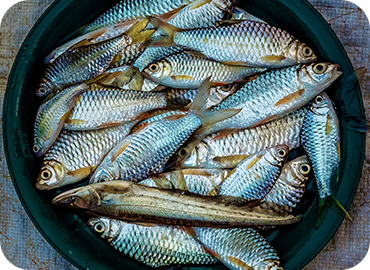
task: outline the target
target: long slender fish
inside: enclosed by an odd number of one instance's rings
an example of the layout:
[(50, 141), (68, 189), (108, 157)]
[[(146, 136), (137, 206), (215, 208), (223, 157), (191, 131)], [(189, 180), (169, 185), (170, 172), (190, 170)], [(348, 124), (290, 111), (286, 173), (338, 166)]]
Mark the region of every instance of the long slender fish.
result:
[(134, 25), (122, 35), (113, 39), (100, 43), (84, 47), (80, 47), (66, 52), (49, 65), (45, 72), (38, 89), (36, 91), (36, 95), (41, 96), (45, 96), (51, 93), (55, 93), (60, 91), (67, 86), (87, 81), (99, 75), (107, 69), (117, 53), (132, 44), (144, 41), (151, 37), (151, 36), (155, 30), (150, 30), (142, 31), (150, 19), (144, 19)]
[(153, 18), (152, 23), (168, 34), (160, 40), (154, 43), (156, 45), (175, 45), (185, 47), (200, 52), (207, 57), (220, 62), (231, 63), (241, 65), (264, 67), (284, 67), (304, 63), (314, 62), (317, 58), (312, 49), (305, 44), (297, 39), (287, 32), (279, 28), (264, 23), (252, 21), (233, 22), (217, 27), (183, 30)]
[(191, 194), (187, 194), (183, 191), (173, 190), (165, 190), (149, 187), (128, 181), (122, 181), (118, 180), (114, 181), (92, 184), (67, 191), (57, 196), (53, 200), (53, 204), (63, 207), (74, 208), (94, 214), (101, 215), (118, 219), (141, 222), (165, 224), (169, 225), (219, 227), (242, 227), (254, 225), (278, 225), (291, 224), (300, 220), (301, 216), (284, 215), (277, 214), (267, 210), (256, 209), (245, 206), (235, 206), (222, 196), (216, 197)]
[(340, 161), (340, 135), (339, 122), (332, 102), (328, 95), (324, 92), (316, 97), (305, 117), (301, 132), (301, 138), (302, 144), (307, 154), (312, 165), (313, 171), (318, 189), (320, 199), (319, 216), (324, 214), (326, 210), (325, 204), (327, 205), (333, 203), (345, 214), (346, 218), (351, 219), (351, 218), (344, 208), (335, 197), (331, 190), (331, 182), (335, 172), (338, 168)]
[(98, 166), (104, 157), (115, 145), (129, 134), (130, 130), (138, 121), (121, 124), (120, 126), (91, 131), (72, 131), (62, 130), (58, 138), (51, 148), (45, 154), (41, 169), (38, 176), (36, 186), (38, 189), (45, 190), (56, 188), (66, 185), (75, 183), (83, 179), (93, 173), (94, 169)]
[(289, 146), (289, 150), (297, 148), (301, 145), (300, 140), (300, 135), (302, 124), (308, 108), (305, 106), (288, 114), (288, 115), (280, 119), (252, 128), (235, 131), (225, 136), (219, 137), (219, 133), (212, 134), (203, 139), (194, 149), (189, 157), (183, 161), (182, 167), (213, 168), (233, 168), (248, 156), (252, 155), (267, 148), (283, 144)]
[(33, 150), (35, 154), (39, 157), (45, 154), (46, 152), (52, 145), (56, 139), (62, 128), (66, 119), (67, 119), (79, 95), (88, 89), (87, 85), (82, 84), (80, 85), (71, 87), (66, 89), (55, 96), (51, 99), (42, 104), (39, 109), (36, 116), (34, 128), (34, 139)]
[(214, 86), (228, 84), (242, 79), (245, 77), (257, 74), (267, 70), (264, 68), (257, 68), (241, 66), (233, 66), (224, 64), (184, 52), (182, 52), (164, 58), (147, 66), (142, 72), (143, 76), (159, 84), (171, 87), (191, 89), (199, 87), (202, 82), (208, 77), (211, 76), (212, 85)]
[(112, 246), (124, 255), (143, 263), (152, 267), (157, 267), (173, 265), (194, 264), (214, 264), (219, 261), (213, 256), (197, 241), (191, 236), (179, 227), (174, 226), (152, 225), (141, 225), (117, 220), (104, 217), (91, 218), (88, 222), (89, 227)]

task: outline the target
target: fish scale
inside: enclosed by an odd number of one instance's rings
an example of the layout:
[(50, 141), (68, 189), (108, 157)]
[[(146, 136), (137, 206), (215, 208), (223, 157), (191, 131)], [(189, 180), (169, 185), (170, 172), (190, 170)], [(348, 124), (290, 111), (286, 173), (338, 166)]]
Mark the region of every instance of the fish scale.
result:
[(152, 267), (182, 264), (213, 264), (219, 261), (208, 253), (202, 245), (191, 236), (178, 227), (155, 225), (149, 227), (137, 225), (102, 217), (103, 218), (94, 218), (87, 221), (90, 228), (96, 232), (97, 225), (101, 224), (104, 229), (103, 233), (98, 232), (103, 239), (108, 240), (109, 244), (123, 254), (135, 259)]
[(219, 133), (212, 134), (201, 141), (192, 152), (189, 158), (184, 161), (182, 166), (187, 167), (203, 167), (207, 168), (216, 167), (220, 168), (224, 167), (231, 168), (235, 167), (240, 161), (224, 163), (217, 162), (215, 158), (239, 155), (251, 155), (270, 147), (281, 144), (288, 145), (290, 150), (300, 146), (300, 133), (303, 121), (308, 109), (306, 106), (287, 114), (288, 115), (278, 120), (267, 123), (257, 127), (233, 132), (222, 138), (215, 138)]

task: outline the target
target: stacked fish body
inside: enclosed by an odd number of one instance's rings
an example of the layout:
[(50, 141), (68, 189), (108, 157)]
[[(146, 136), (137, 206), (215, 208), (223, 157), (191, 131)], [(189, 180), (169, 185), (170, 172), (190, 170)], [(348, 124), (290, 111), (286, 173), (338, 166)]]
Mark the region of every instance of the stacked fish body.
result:
[[(346, 214), (330, 190), (331, 179), (340, 162), (339, 129), (338, 118), (329, 97), (323, 91), (340, 76), (339, 65), (326, 62), (316, 63), (317, 57), (311, 48), (285, 30), (275, 27), (243, 10), (233, 7), (235, 0), (164, 0), (160, 2), (125, 0), (117, 4), (79, 32), (81, 35), (57, 48), (44, 61), (49, 64), (36, 94), (44, 97), (50, 94), (38, 112), (35, 125), (34, 151), (38, 157), (44, 156), (36, 187), (45, 190), (71, 185), (51, 202), (57, 206), (75, 209), (97, 217), (87, 221), (90, 228), (123, 254), (152, 267), (186, 264), (212, 264), (221, 262), (231, 269), (283, 269), (277, 251), (258, 233), (258, 228), (269, 229), (298, 222), (302, 217), (298, 205), (304, 197), (306, 182), (312, 169), (319, 191), (321, 213), (325, 202), (334, 203)], [(303, 150), (308, 154), (287, 162), (288, 152), (302, 146), (297, 153)], [(85, 178), (89, 179), (86, 185), (72, 186)]]

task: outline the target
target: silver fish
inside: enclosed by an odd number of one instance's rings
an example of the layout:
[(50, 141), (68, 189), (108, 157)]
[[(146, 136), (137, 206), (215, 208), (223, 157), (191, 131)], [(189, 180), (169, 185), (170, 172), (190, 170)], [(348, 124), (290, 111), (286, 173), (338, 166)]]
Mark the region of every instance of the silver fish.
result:
[(143, 226), (138, 224), (129, 223), (104, 217), (90, 219), (88, 222), (89, 227), (112, 246), (124, 255), (143, 263), (152, 267), (156, 267), (172, 265), (195, 264), (213, 264), (219, 261), (214, 257), (197, 241), (191, 236), (179, 227), (148, 224)]
[(47, 190), (78, 182), (91, 174), (100, 163), (104, 157), (115, 145), (129, 134), (130, 130), (137, 122), (128, 122), (116, 127), (107, 128), (99, 130), (89, 131), (71, 131), (63, 130), (53, 145), (46, 153), (37, 179), (36, 188), (43, 190)]

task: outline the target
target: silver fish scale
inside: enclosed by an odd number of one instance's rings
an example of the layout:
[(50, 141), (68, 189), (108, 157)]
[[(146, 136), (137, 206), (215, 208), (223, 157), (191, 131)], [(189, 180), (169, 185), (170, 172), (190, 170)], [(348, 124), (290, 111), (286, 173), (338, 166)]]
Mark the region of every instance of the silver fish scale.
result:
[(257, 64), (261, 62), (261, 57), (273, 55), (283, 55), (288, 45), (296, 39), (284, 30), (260, 22), (250, 21), (245, 21), (236, 24), (214, 28), (195, 29), (176, 33), (174, 37), (174, 43), (180, 46), (184, 46), (201, 52), (207, 56), (218, 61), (225, 62), (235, 61), (236, 62), (248, 62)]
[[(282, 116), (289, 111), (292, 105), (288, 105), (274, 106), (278, 101), (295, 92), (299, 89), (298, 72), (301, 66), (296, 66), (280, 69), (276, 69), (265, 73), (250, 82), (246, 84), (240, 89), (231, 95), (227, 96), (224, 100), (215, 106), (212, 110), (214, 111), (226, 109), (242, 109), (238, 114), (230, 118), (215, 124), (214, 127), (225, 126), (224, 128), (239, 129), (250, 127), (257, 124), (262, 120), (268, 119), (271, 121)], [(302, 102), (298, 100), (294, 104), (295, 107)]]
[(279, 176), (281, 171), (281, 166), (270, 164), (269, 160), (273, 158), (269, 152), (261, 154), (263, 155), (249, 170), (250, 163), (253, 162), (256, 156), (252, 156), (244, 160), (236, 167), (234, 172), (221, 184), (218, 194), (238, 197), (246, 199), (260, 199), (264, 198), (274, 185), (276, 180)]
[(193, 84), (200, 85), (207, 77), (212, 76), (211, 81), (215, 82), (230, 83), (234, 82), (244, 77), (264, 71), (266, 69), (237, 66), (233, 66), (227, 65), (214, 61), (208, 59), (190, 55), (186, 53), (180, 53), (166, 58), (165, 60), (171, 64), (172, 70), (171, 74), (175, 76), (180, 75), (185, 75), (193, 77), (193, 79), (187, 80), (181, 80), (181, 84)]
[[(110, 88), (106, 88), (96, 85), (89, 85), (90, 90), (82, 94), (77, 101), (75, 107), (72, 109), (71, 114), (65, 124), (64, 128), (72, 130), (88, 130), (95, 129), (108, 124), (118, 124), (127, 121), (133, 121), (142, 113), (166, 107), (167, 101), (165, 93), (155, 92), (149, 92), (130, 90), (125, 90)], [(73, 123), (74, 118), (79, 121), (83, 121), (83, 123)]]
[(203, 246), (191, 236), (181, 229), (177, 227), (163, 226), (157, 225), (147, 227), (111, 219), (110, 223), (114, 222), (118, 228), (113, 238), (107, 229), (101, 236), (102, 238), (109, 239), (109, 244), (126, 256), (128, 256), (152, 267), (157, 267), (170, 265), (187, 264), (212, 264), (220, 262), (207, 252)]
[(191, 0), (163, 0), (159, 2), (154, 2), (151, 0), (125, 0), (121, 1), (106, 12), (100, 16), (84, 30), (84, 33), (90, 32), (100, 28), (105, 27), (116, 24), (122, 22), (135, 19), (143, 19), (147, 16), (164, 14), (175, 9), (188, 4), (192, 2)]
[(52, 91), (55, 89), (57, 91), (68, 85), (79, 83), (93, 78), (103, 72), (109, 65), (115, 55), (127, 45), (126, 38), (120, 37), (100, 44), (78, 48), (72, 51), (67, 51), (55, 60), (46, 70), (44, 76), (44, 81), (40, 86)]
[(128, 46), (117, 54), (121, 57), (120, 58), (117, 62), (113, 64), (113, 67), (119, 67), (133, 64), (136, 59), (144, 52), (146, 46), (142, 46), (144, 45), (144, 42), (138, 42), (140, 43), (133, 44)]
[(217, 254), (225, 265), (231, 269), (244, 270), (247, 268), (239, 266), (230, 261), (230, 257), (235, 258), (243, 262), (255, 270), (278, 269), (284, 269), (279, 266), (279, 257), (274, 249), (256, 230), (249, 228), (224, 229), (197, 227), (193, 230), (195, 230), (198, 240), (205, 246)]
[(135, 124), (134, 122), (115, 127), (92, 131), (71, 131), (63, 130), (54, 144), (46, 154), (43, 161), (57, 161), (64, 165), (68, 171), (74, 171), (81, 168), (98, 166), (103, 158), (116, 144), (127, 136), (131, 128)]
[[(197, 116), (191, 112), (185, 116), (177, 120), (170, 121), (166, 120), (162, 120), (154, 123), (128, 138), (130, 144), (121, 155), (116, 158), (120, 169), (120, 175), (122, 180), (136, 181), (144, 179), (151, 173), (159, 173), (163, 170), (166, 163), (169, 159), (176, 151), (191, 135), (202, 123), (202, 120)], [(162, 135), (166, 133), (166, 137)]]
[[(332, 194), (330, 187), (332, 177), (339, 164), (339, 155), (338, 150), (339, 136), (339, 131), (334, 123), (337, 118), (334, 109), (330, 110), (326, 115), (317, 114), (309, 110), (302, 126), (301, 137), (302, 144), (309, 157), (310, 161), (312, 165), (320, 198), (326, 198)], [(330, 123), (331, 127), (331, 132), (326, 136), (327, 126), (327, 117), (329, 114), (331, 117)]]
[(300, 146), (300, 133), (303, 121), (308, 109), (307, 107), (303, 107), (294, 111), (282, 118), (254, 128), (240, 130), (232, 133), (223, 138), (214, 139), (217, 135), (217, 133), (210, 135), (197, 145), (188, 159), (184, 161), (184, 167), (205, 167), (203, 168), (219, 167), (223, 165), (213, 161), (215, 157), (225, 157), (235, 155), (251, 155), (273, 146), (283, 144), (288, 145), (290, 150)]

